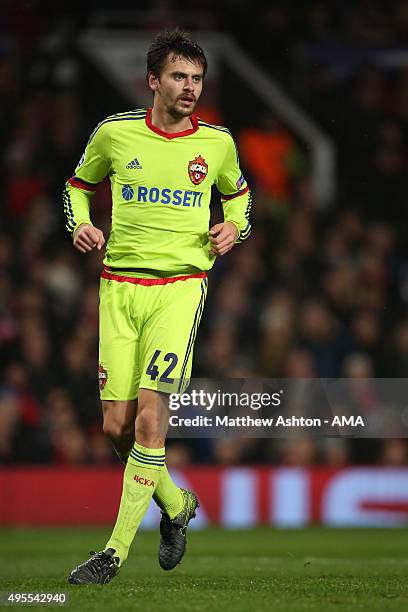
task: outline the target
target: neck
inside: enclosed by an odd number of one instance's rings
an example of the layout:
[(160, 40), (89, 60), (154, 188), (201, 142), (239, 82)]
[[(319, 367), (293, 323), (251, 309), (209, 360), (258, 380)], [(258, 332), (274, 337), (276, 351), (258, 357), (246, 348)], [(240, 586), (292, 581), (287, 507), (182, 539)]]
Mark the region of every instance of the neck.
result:
[(169, 133), (175, 133), (184, 131), (188, 130), (192, 128), (192, 123), (189, 116), (179, 118), (175, 118), (167, 113), (164, 109), (158, 108), (153, 106), (151, 113), (151, 121), (154, 126), (163, 131)]

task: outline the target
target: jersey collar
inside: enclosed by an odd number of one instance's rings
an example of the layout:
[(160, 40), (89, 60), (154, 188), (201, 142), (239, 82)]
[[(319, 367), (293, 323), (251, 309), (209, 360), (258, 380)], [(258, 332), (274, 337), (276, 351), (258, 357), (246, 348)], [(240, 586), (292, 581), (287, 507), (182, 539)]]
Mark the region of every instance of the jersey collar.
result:
[(197, 117), (193, 114), (190, 118), (191, 123), (193, 128), (179, 132), (169, 133), (164, 131), (153, 125), (151, 119), (151, 114), (152, 110), (150, 107), (147, 111), (146, 119), (146, 123), (147, 127), (157, 134), (166, 138), (169, 139), (186, 136), (195, 133), (199, 129)]

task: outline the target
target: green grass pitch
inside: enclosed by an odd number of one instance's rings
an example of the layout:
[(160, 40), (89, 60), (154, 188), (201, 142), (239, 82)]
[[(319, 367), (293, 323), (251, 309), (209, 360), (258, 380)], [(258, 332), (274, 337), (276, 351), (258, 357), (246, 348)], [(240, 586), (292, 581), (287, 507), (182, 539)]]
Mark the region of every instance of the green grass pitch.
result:
[(383, 612), (389, 610), (408, 610), (408, 530), (334, 529), (276, 530), (266, 527), (248, 531), (229, 531), (218, 529), (189, 533), (188, 550), (182, 564), (169, 573), (161, 570), (157, 561), (158, 532), (140, 532), (134, 541), (129, 559), (117, 577), (106, 586), (71, 586), (66, 581), (67, 574), (78, 563), (86, 559), (89, 551), (101, 549), (109, 534), (109, 529), (0, 529), (0, 590), (19, 592), (67, 592), (70, 600), (63, 610), (84, 610), (178, 612), (248, 612), (269, 611), (284, 612), (358, 610)]

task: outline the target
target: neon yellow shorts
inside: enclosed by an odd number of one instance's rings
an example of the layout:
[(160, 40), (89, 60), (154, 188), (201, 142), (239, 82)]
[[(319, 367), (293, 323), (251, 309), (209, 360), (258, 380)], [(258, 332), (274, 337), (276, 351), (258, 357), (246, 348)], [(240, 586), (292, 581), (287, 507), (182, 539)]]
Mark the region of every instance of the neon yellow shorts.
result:
[(104, 272), (100, 281), (100, 306), (99, 383), (101, 400), (127, 400), (137, 398), (139, 388), (151, 389), (166, 393), (182, 393), (190, 380), (194, 344), (206, 297), (208, 280), (205, 274), (171, 279), (139, 279), (120, 276)]

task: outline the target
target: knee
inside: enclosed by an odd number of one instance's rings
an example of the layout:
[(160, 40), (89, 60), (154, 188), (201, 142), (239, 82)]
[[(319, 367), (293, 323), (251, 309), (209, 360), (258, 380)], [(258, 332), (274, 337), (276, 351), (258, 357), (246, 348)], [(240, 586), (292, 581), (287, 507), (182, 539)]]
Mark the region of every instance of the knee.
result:
[(154, 410), (145, 405), (145, 406), (140, 408), (138, 414), (136, 421), (136, 434), (142, 435), (144, 437), (149, 436), (153, 436), (158, 433), (159, 429), (158, 424), (158, 420)]
[(154, 444), (163, 437), (162, 432), (163, 427), (162, 426), (159, 412), (156, 406), (146, 403), (148, 404), (141, 405), (139, 409), (136, 421), (136, 439), (142, 443)]

